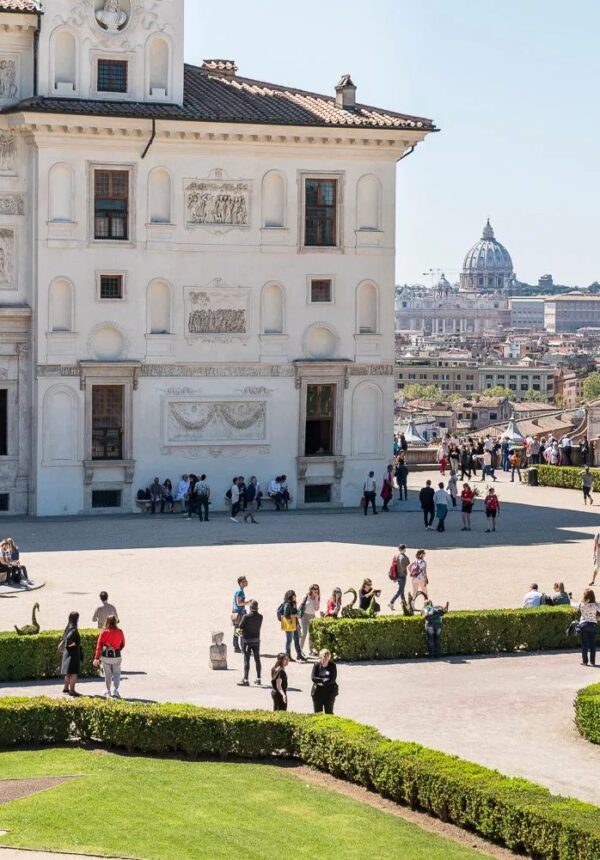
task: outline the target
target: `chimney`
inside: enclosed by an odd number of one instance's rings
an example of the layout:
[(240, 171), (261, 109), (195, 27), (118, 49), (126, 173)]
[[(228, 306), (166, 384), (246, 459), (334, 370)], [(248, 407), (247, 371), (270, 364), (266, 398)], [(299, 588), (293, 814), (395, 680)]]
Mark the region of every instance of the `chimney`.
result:
[(202, 70), (221, 77), (234, 78), (238, 70), (238, 68), (234, 60), (220, 59), (205, 59), (201, 67)]
[(336, 104), (340, 107), (347, 110), (355, 110), (356, 106), (356, 88), (349, 74), (344, 74), (336, 87)]

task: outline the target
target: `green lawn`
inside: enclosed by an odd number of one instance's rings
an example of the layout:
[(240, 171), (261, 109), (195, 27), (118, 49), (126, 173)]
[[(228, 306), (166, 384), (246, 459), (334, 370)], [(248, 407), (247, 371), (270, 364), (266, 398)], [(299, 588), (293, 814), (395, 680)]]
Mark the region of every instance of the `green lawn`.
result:
[(78, 774), (80, 778), (28, 798), (0, 806), (0, 828), (11, 832), (0, 838), (0, 845), (98, 854), (158, 860), (270, 858), (275, 856), (324, 860), (362, 860), (366, 858), (416, 860), (467, 860), (481, 855), (330, 790), (306, 784), (285, 768), (269, 765), (151, 759), (75, 749), (50, 749), (41, 751), (0, 753), (0, 780)]

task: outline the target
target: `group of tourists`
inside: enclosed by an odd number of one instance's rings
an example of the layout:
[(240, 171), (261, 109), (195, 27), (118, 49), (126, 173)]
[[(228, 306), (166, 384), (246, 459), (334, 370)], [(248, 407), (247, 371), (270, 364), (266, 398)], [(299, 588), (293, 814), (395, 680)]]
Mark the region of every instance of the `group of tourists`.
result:
[(21, 563), (19, 549), (15, 542), (11, 537), (6, 537), (0, 543), (0, 584), (17, 585), (23, 582), (30, 582), (26, 567)]
[[(436, 531), (445, 532), (446, 519), (451, 507), (456, 509), (457, 503), (458, 489), (456, 475), (453, 469), (448, 483), (439, 482), (437, 489), (433, 488), (431, 480), (427, 480), (419, 495), (419, 500), (423, 515), (426, 530), (433, 530), (433, 522), (437, 519)], [(460, 493), (462, 531), (471, 531), (471, 520), (475, 499), (479, 497), (478, 488), (472, 488), (469, 483), (465, 482)], [(490, 485), (483, 499), (483, 505), (487, 522), (487, 533), (496, 532), (496, 523), (500, 513), (500, 502), (494, 487)]]
[[(308, 645), (310, 655), (316, 658), (312, 671), (313, 686), (311, 693), (315, 712), (333, 713), (334, 702), (338, 692), (337, 681), (337, 669), (330, 652), (324, 648), (317, 655), (310, 637), (310, 624), (321, 612), (321, 601), (319, 584), (311, 584), (299, 605), (295, 591), (289, 589), (277, 610), (276, 615), (285, 638), (284, 650), (280, 652), (271, 670), (271, 690), (274, 710), (287, 710), (287, 696), (288, 682), (286, 668), (294, 659), (291, 654), (293, 643), (297, 661), (308, 662), (303, 650)], [(261, 635), (263, 616), (259, 611), (258, 601), (247, 597), (248, 578), (240, 575), (237, 582), (238, 586), (234, 594), (231, 618), (234, 630), (233, 637), (234, 652), (243, 654), (243, 676), (240, 686), (249, 686), (250, 664), (253, 659), (256, 673), (254, 684), (262, 687)], [(328, 604), (328, 609), (337, 607), (338, 597), (335, 592)], [(336, 589), (339, 593), (339, 602), (341, 606), (341, 589)]]
[[(92, 616), (92, 622), (96, 623), (100, 633), (97, 640), (94, 656), (93, 666), (102, 668), (106, 687), (105, 698), (121, 699), (119, 690), (121, 678), (122, 652), (125, 646), (125, 636), (119, 626), (119, 619), (116, 607), (109, 602), (107, 592), (102, 591), (99, 596), (101, 602)], [(58, 649), (61, 656), (61, 673), (64, 678), (63, 693), (72, 697), (81, 696), (76, 687), (84, 656), (79, 629), (80, 612), (73, 611), (69, 615)]]

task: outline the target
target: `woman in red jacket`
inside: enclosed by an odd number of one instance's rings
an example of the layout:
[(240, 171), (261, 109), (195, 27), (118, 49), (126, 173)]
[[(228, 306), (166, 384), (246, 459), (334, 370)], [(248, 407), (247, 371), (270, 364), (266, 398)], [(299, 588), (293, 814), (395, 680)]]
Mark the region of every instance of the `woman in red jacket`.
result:
[[(121, 675), (121, 653), (125, 645), (125, 638), (123, 632), (119, 629), (117, 619), (113, 614), (107, 618), (105, 626), (98, 638), (93, 666), (98, 667), (101, 663), (104, 671), (107, 690), (105, 697), (121, 698), (119, 691)], [(115, 687), (111, 694), (111, 686)]]

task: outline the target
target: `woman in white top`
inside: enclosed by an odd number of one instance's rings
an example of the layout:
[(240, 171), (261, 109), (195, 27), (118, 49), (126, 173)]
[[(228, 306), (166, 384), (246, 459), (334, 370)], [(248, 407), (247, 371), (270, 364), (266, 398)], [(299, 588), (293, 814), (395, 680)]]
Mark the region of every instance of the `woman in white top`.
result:
[(581, 642), (582, 664), (587, 666), (589, 662), (592, 666), (596, 666), (596, 648), (598, 628), (598, 618), (600, 615), (600, 605), (596, 604), (595, 592), (590, 588), (584, 589), (583, 599), (578, 608), (580, 622)]
[(428, 587), (427, 564), (425, 557), (425, 550), (421, 549), (416, 553), (415, 560), (410, 564), (408, 571), (411, 579), (413, 599), (419, 593), (423, 594), (426, 599), (428, 598)]
[(320, 611), (320, 588), (318, 584), (312, 584), (300, 605), (301, 613), (300, 621), (301, 629), (301, 649), (304, 653), (305, 644), (307, 637), (309, 642), (309, 649), (310, 653), (315, 653), (310, 636), (310, 624)]

